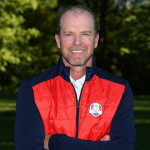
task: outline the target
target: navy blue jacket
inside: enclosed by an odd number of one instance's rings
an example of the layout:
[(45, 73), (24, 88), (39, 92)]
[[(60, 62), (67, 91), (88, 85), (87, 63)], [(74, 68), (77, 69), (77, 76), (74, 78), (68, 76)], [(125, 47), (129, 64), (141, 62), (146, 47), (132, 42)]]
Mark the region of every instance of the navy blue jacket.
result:
[[(125, 90), (118, 107), (115, 115), (112, 121), (110, 131), (110, 136), (111, 140), (103, 142), (102, 141), (98, 141), (82, 140), (77, 138), (73, 138), (68, 136), (64, 134), (56, 134), (52, 135), (49, 141), (49, 149), (52, 150), (84, 150), (82, 149), (91, 150), (134, 150), (135, 134), (134, 120), (133, 105), (133, 97), (131, 89), (127, 81), (121, 78), (107, 72), (95, 66), (95, 62), (93, 59), (93, 66), (87, 68), (86, 75), (86, 81), (84, 82), (91, 80), (94, 75), (95, 74), (101, 78), (117, 83), (125, 85)], [(62, 59), (60, 59), (59, 65), (57, 65), (40, 74), (24, 80), (19, 90), (17, 98), (16, 118), (15, 129), (15, 142), (16, 150), (44, 150), (44, 142), (45, 134), (43, 122), (37, 107), (35, 103), (34, 98), (32, 87), (38, 84), (56, 77), (56, 76), (61, 75), (62, 78), (69, 82), (70, 82), (69, 75), (70, 69), (63, 64)]]

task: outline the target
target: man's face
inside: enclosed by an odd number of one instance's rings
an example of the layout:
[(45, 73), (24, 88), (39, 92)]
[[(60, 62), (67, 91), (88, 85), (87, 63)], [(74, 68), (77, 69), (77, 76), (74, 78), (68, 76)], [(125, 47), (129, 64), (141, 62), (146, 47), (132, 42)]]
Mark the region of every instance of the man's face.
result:
[(61, 19), (61, 26), (60, 35), (55, 35), (56, 40), (58, 48), (62, 49), (61, 50), (62, 56), (63, 61), (66, 66), (84, 66), (82, 65), (91, 66), (92, 64), (92, 57), (94, 50), (94, 48), (96, 48), (98, 44), (99, 35), (96, 35), (95, 37), (94, 25), (92, 16), (87, 12), (85, 10), (84, 12), (77, 15), (76, 15), (69, 11), (64, 14)]

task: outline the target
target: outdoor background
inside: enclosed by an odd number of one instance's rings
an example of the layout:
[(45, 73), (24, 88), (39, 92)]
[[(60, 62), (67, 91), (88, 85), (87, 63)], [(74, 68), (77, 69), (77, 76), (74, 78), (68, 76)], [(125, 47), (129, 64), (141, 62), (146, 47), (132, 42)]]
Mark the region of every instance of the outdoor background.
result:
[(16, 98), (16, 94), (21, 83), (25, 79), (41, 72), (58, 63), (60, 51), (56, 46), (54, 35), (55, 35), (56, 19), (59, 13), (67, 6), (77, 4), (81, 4), (89, 7), (94, 12), (97, 17), (99, 24), (100, 41), (98, 47), (95, 51), (97, 67), (98, 66), (104, 69), (128, 80), (132, 88), (134, 96), (135, 128), (136, 126), (136, 139), (135, 150), (150, 150), (150, 0), (71, 0), (0, 0), (0, 149), (5, 150), (14, 150), (14, 128), (15, 118)]

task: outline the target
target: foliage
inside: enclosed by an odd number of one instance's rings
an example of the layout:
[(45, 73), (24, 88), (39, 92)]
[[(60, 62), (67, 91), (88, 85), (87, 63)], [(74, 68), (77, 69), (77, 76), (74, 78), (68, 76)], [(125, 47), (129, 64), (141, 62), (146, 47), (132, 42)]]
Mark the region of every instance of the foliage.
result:
[[(1, 12), (0, 21), (1, 19), (0, 26), (0, 37), (1, 41), (0, 58), (0, 70), (4, 72), (8, 70), (7, 69), (8, 64), (20, 64), (22, 60), (31, 61), (31, 56), (30, 51), (34, 51), (33, 50), (33, 48), (29, 45), (28, 44), (30, 39), (34, 37), (38, 37), (40, 33), (37, 29), (33, 28), (24, 29), (23, 24), (25, 21), (24, 17), (22, 15), (23, 12), (27, 9), (31, 8), (36, 9), (36, 7), (33, 2), (33, 0), (31, 4), (30, 2), (16, 1), (15, 3), (12, 1), (8, 1), (4, 0), (6, 1), (1, 1), (0, 14)], [(30, 50), (29, 52), (28, 50), (29, 48)]]
[(0, 60), (0, 89), (8, 90), (12, 90), (17, 87), (23, 79), (36, 73), (44, 70), (42, 64), (48, 63), (44, 68), (49, 67), (54, 62), (56, 63), (58, 56), (53, 55), (58, 52), (58, 51), (54, 45), (54, 38), (51, 36), (54, 36), (53, 27), (53, 23), (55, 18), (56, 12), (54, 14), (52, 9), (58, 2), (54, 0), (44, 2), (35, 0), (29, 1), (31, 0), (14, 1), (8, 0), (4, 0), (0, 2)]
[[(149, 54), (150, 49), (149, 45), (150, 43), (150, 39), (148, 35), (150, 34), (150, 27), (148, 23), (150, 19), (149, 15), (150, 11), (150, 5), (148, 5), (147, 1), (137, 1), (131, 0), (133, 1), (128, 1), (126, 0), (121, 6), (121, 1), (119, 1), (115, 4), (114, 2), (110, 0), (109, 3), (107, 19), (107, 61), (108, 71), (112, 72), (127, 79), (131, 84), (133, 89), (134, 89), (134, 93), (149, 93), (149, 86), (147, 83), (150, 81), (149, 77), (150, 71), (150, 52)], [(102, 64), (101, 60), (99, 60), (99, 64)], [(99, 51), (99, 56), (101, 56), (101, 54)]]
[[(148, 23), (150, 19), (150, 15), (149, 17), (150, 10), (148, 5), (136, 1), (134, 2), (133, 2), (131, 6), (128, 5), (125, 11), (125, 14), (127, 14), (122, 23), (121, 35), (120, 39), (123, 41), (120, 44), (120, 58), (118, 59), (120, 63), (117, 65), (120, 70), (122, 70), (122, 73), (126, 79), (127, 78), (132, 84), (132, 87), (138, 92), (144, 93), (145, 92), (149, 93), (149, 85), (146, 83), (149, 81), (150, 67), (150, 52), (149, 54), (150, 48), (150, 39), (148, 35), (150, 34), (150, 28), (148, 24)], [(123, 47), (125, 47), (124, 52), (125, 53), (122, 53)]]
[(95, 50), (97, 65), (126, 79), (130, 82), (135, 93), (149, 93), (149, 85), (147, 84), (150, 80), (149, 76), (150, 72), (150, 36), (150, 28), (149, 24), (150, 18), (150, 0), (107, 0), (103, 1), (91, 0), (68, 0), (64, 1), (60, 0), (0, 0), (0, 90), (18, 91), (17, 90), (23, 79), (41, 72), (58, 62), (60, 51), (56, 46), (54, 35), (55, 35), (55, 23), (59, 12), (65, 7), (72, 4), (82, 4), (91, 8), (96, 15), (100, 24), (101, 22), (100, 18), (102, 17), (101, 10), (105, 3), (106, 22), (105, 26), (106, 34), (106, 42), (105, 52), (104, 54), (102, 46), (103, 44), (103, 39), (100, 39), (99, 47)]

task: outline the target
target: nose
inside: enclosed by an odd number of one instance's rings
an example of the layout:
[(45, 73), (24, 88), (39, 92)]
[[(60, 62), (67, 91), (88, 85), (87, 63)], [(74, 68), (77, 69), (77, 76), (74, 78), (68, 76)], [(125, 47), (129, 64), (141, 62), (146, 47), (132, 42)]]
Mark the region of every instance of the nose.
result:
[(82, 39), (80, 35), (76, 35), (74, 38), (74, 41), (73, 41), (75, 45), (80, 45), (82, 43)]

